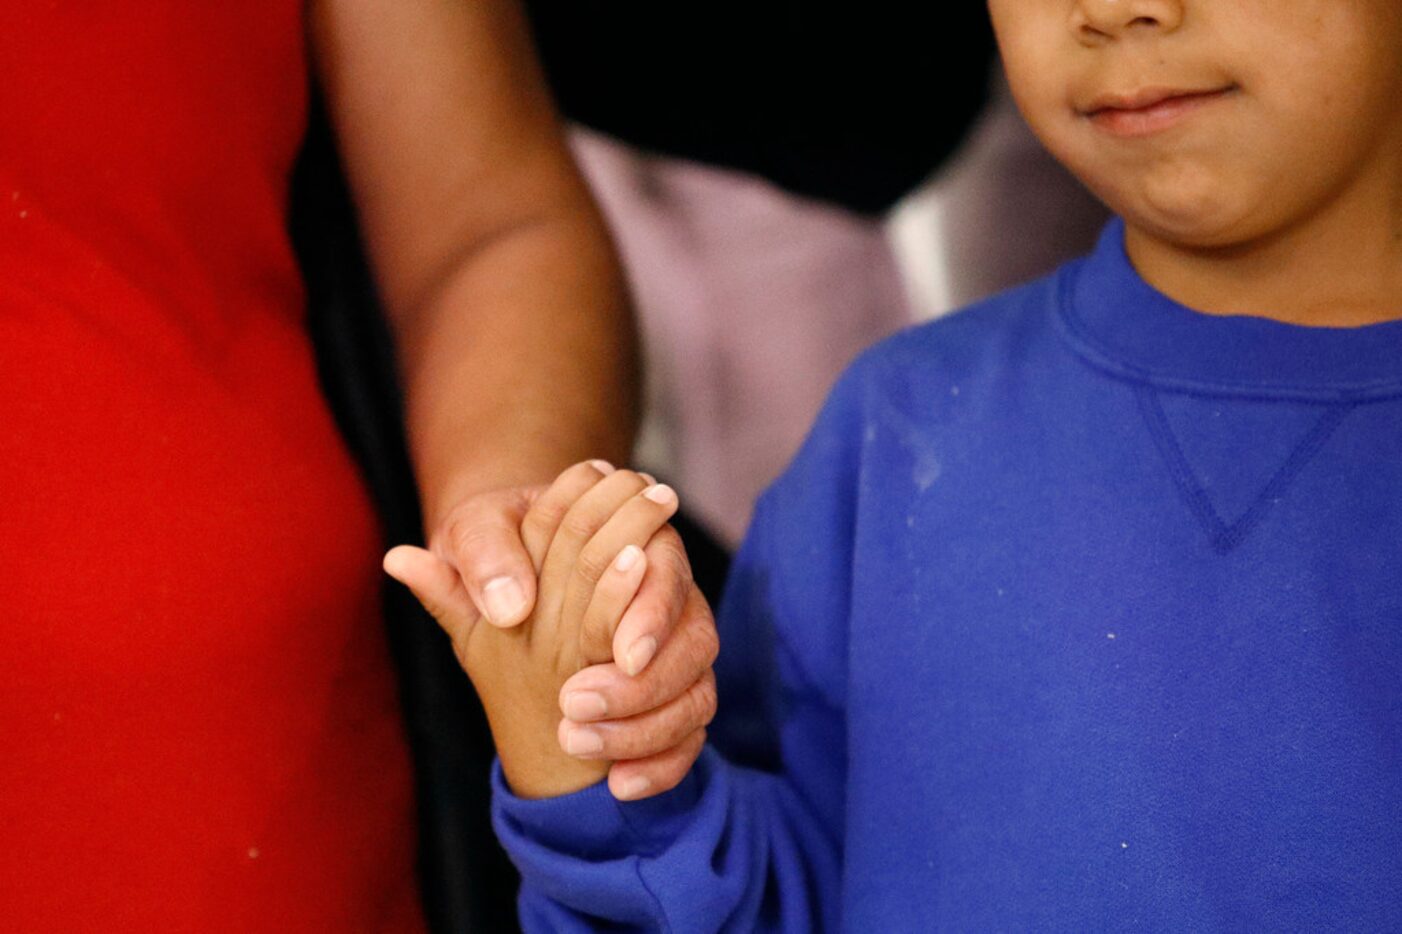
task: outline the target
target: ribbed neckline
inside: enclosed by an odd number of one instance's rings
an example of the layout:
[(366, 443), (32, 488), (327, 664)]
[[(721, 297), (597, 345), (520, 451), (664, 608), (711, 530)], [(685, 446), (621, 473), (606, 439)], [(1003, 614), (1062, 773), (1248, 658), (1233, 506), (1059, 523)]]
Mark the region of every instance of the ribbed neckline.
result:
[(1402, 395), (1402, 321), (1347, 328), (1308, 327), (1255, 317), (1209, 315), (1179, 304), (1145, 282), (1134, 269), (1124, 249), (1124, 223), (1117, 219), (1108, 224), (1091, 256), (1062, 270), (1060, 284), (1059, 317), (1065, 337), (1089, 363), (1116, 376), (1171, 389), (1231, 395), (1309, 401), (1362, 401)]

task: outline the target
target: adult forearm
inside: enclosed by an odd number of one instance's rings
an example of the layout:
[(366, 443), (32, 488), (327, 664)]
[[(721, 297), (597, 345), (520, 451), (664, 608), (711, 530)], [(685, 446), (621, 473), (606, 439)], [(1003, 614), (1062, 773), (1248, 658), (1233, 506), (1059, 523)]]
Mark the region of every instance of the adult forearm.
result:
[(394, 317), (410, 444), (423, 500), (427, 528), (434, 529), (445, 511), (472, 494), (497, 488), (547, 482), (567, 465), (590, 456), (626, 460), (636, 423), (638, 404), (636, 340), (621, 274), (602, 226), (590, 210), (558, 212), (518, 224), (480, 242), (455, 261), (416, 306), (403, 309)]

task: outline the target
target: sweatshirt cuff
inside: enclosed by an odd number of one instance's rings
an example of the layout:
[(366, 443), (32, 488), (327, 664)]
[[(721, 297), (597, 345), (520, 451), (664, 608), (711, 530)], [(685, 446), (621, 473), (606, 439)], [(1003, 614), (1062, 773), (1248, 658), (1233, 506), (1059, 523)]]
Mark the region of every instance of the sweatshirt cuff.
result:
[(623, 803), (613, 797), (604, 780), (569, 795), (543, 799), (523, 799), (510, 792), (498, 759), (492, 769), (492, 818), (499, 837), (513, 858), (539, 847), (575, 859), (593, 862), (648, 855), (666, 848), (684, 829), (700, 800), (707, 776), (714, 770), (713, 753), (707, 748), (696, 765), (676, 788), (651, 798)]

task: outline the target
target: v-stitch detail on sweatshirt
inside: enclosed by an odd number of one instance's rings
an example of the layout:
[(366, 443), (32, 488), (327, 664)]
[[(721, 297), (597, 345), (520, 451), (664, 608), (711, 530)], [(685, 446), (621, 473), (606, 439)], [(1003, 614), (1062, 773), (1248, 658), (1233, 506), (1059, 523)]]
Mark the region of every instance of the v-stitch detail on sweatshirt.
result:
[(1224, 555), (1237, 547), (1261, 521), (1272, 506), (1282, 498), (1290, 485), (1308, 463), (1324, 446), (1346, 416), (1355, 406), (1351, 404), (1328, 405), (1312, 427), (1284, 460), (1246, 510), (1233, 521), (1227, 522), (1214, 505), (1190, 464), (1161, 404), (1158, 391), (1148, 385), (1139, 385), (1135, 390), (1141, 413), (1185, 503), (1207, 533), (1214, 551)]

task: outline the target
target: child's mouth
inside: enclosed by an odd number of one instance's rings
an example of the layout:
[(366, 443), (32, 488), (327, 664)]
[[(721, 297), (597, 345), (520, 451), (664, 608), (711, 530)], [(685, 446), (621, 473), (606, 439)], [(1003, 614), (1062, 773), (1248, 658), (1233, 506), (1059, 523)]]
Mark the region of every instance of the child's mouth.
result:
[(1237, 91), (1236, 84), (1225, 87), (1201, 91), (1159, 88), (1146, 88), (1127, 94), (1110, 94), (1099, 97), (1082, 113), (1099, 129), (1115, 136), (1130, 138), (1149, 136), (1176, 125), (1192, 113)]

